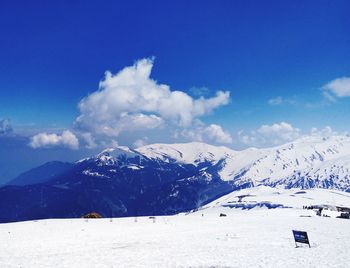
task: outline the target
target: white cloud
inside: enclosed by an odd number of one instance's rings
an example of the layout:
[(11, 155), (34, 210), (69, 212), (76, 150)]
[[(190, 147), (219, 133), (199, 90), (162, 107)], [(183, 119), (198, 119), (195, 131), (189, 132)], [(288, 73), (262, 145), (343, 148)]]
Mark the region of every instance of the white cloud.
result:
[(102, 148), (114, 148), (119, 146), (119, 145), (118, 141), (117, 141), (113, 139), (101, 139), (97, 145), (98, 146)]
[(135, 148), (139, 148), (144, 146), (148, 144), (146, 140), (148, 139), (146, 138), (142, 138), (144, 139), (138, 139), (133, 143), (133, 147)]
[(287, 142), (292, 141), (300, 137), (301, 137), (301, 133), (300, 129), (294, 127), (290, 124), (285, 122), (276, 123), (271, 125), (263, 125), (256, 130), (251, 132), (247, 134), (242, 131), (238, 132), (238, 136), (241, 142), (247, 145), (262, 147), (266, 146), (270, 146), (279, 145)]
[(40, 133), (32, 137), (31, 138), (29, 145), (33, 148), (35, 149), (40, 148), (45, 148), (62, 146), (65, 147), (72, 149), (78, 149), (79, 147), (79, 142), (77, 138), (71, 131), (67, 130), (64, 130), (61, 135), (55, 134), (56, 133), (51, 134), (45, 133), (47, 132)]
[(117, 141), (113, 139), (111, 140), (101, 140), (99, 144), (102, 148), (114, 148), (119, 146), (119, 145), (118, 141)]
[(268, 104), (272, 106), (278, 106), (286, 104), (289, 105), (296, 105), (297, 103), (296, 98), (294, 97), (290, 97), (284, 98), (286, 97), (277, 96), (279, 97), (272, 98), (268, 100)]
[(278, 97), (270, 99), (269, 101), (268, 99), (268, 104), (275, 106), (277, 105), (281, 105), (284, 101), (282, 97), (280, 96), (278, 96)]
[[(322, 94), (327, 100), (331, 102), (335, 102), (336, 101), (336, 97), (329, 92), (324, 90), (322, 93)], [(312, 106), (310, 107), (316, 106), (312, 103), (308, 104)]]
[(291, 124), (284, 122), (280, 122), (282, 123), (277, 123), (270, 125), (263, 125), (256, 131), (261, 135), (266, 137), (271, 136), (281, 139), (285, 141), (289, 141), (299, 137), (300, 133), (300, 131), (298, 128), (294, 128)]
[(187, 129), (182, 130), (181, 135), (184, 137), (189, 139), (193, 141), (210, 142), (229, 144), (232, 143), (232, 139), (231, 135), (227, 132), (223, 130), (221, 126), (216, 124), (212, 124), (208, 126), (204, 126), (203, 124), (199, 123), (196, 124), (198, 125), (193, 128)]
[[(314, 128), (313, 127), (310, 131), (310, 135), (312, 136), (316, 136), (327, 137), (339, 135), (339, 133), (338, 132), (333, 130), (330, 126), (327, 126), (322, 129)], [(345, 135), (347, 133), (342, 133), (342, 135)]]
[(349, 136), (349, 132), (339, 132), (334, 130), (329, 126), (319, 129), (315, 127), (311, 128), (309, 132), (302, 132), (299, 128), (293, 127), (291, 124), (284, 122), (268, 125), (263, 125), (257, 129), (247, 133), (242, 130), (237, 133), (238, 139), (242, 144), (250, 146), (263, 147), (267, 147), (279, 145), (287, 143), (303, 137), (314, 136), (324, 137), (326, 138), (334, 136)]
[[(344, 97), (349, 97), (350, 95), (350, 77), (341, 77), (343, 78), (338, 78), (331, 81), (322, 87), (322, 88), (324, 91), (324, 95), (328, 98), (332, 97), (333, 96), (341, 98)], [(328, 95), (331, 93), (333, 95)]]
[(220, 125), (212, 124), (205, 128), (205, 129), (204, 133), (211, 139), (219, 143), (232, 143), (232, 139), (231, 135), (227, 132), (223, 130), (223, 129)]
[(12, 133), (13, 131), (10, 121), (7, 119), (4, 119), (0, 120), (0, 135), (3, 135)]
[(210, 92), (209, 88), (205, 87), (191, 87), (189, 91), (192, 96), (207, 96)]
[(214, 97), (210, 98), (202, 98), (194, 99), (185, 92), (170, 89), (168, 85), (158, 83), (149, 77), (154, 63), (151, 59), (143, 59), (136, 62), (133, 66), (127, 67), (114, 75), (110, 72), (106, 72), (105, 78), (100, 83), (99, 90), (82, 99), (79, 104), (80, 115), (76, 120), (76, 126), (82, 130), (99, 134), (117, 137), (121, 132), (128, 131), (141, 130), (146, 128), (151, 129), (157, 128), (165, 122), (179, 126), (184, 128), (190, 126), (194, 119), (210, 113), (216, 108), (229, 103), (230, 95), (228, 91), (218, 91)]
[(153, 114), (149, 115), (144, 114), (140, 113), (134, 114), (130, 114), (122, 113), (120, 116), (119, 126), (120, 130), (120, 132), (124, 130), (130, 130), (147, 129), (151, 129), (156, 128), (162, 125), (164, 120), (160, 117)]
[(92, 149), (97, 147), (98, 146), (96, 142), (94, 137), (93, 137), (91, 133), (82, 133), (81, 136), (82, 138), (85, 142), (86, 143), (85, 147), (89, 149)]
[(247, 134), (242, 130), (237, 133), (239, 139), (243, 144), (251, 146), (260, 146), (257, 143), (256, 133), (257, 132), (253, 131), (249, 134)]

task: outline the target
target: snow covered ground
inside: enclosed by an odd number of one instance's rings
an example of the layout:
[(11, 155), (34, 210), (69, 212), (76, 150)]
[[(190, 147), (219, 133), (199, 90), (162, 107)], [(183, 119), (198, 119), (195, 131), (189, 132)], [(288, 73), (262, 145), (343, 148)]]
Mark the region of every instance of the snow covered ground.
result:
[[(145, 217), (134, 218), (104, 219), (91, 219), (87, 221), (83, 219), (47, 220), (0, 224), (0, 267), (108, 267), (350, 267), (350, 220), (315, 216), (314, 211), (295, 208), (280, 208), (276, 209), (256, 208), (249, 210), (234, 209), (222, 206), (233, 194), (220, 199), (218, 204), (214, 202), (197, 212), (172, 216), (157, 216), (155, 220)], [(293, 229), (307, 231), (311, 242), (311, 248), (305, 247), (295, 248), (292, 232)], [(263, 195), (260, 199), (269, 200), (268, 189), (255, 189), (256, 197)], [(341, 203), (349, 202), (345, 197), (339, 195), (339, 199), (334, 201)], [(227, 217), (219, 217), (219, 213), (226, 213)], [(322, 196), (326, 197), (327, 193), (323, 192)], [(320, 196), (312, 192), (313, 196)]]
[(277, 206), (299, 208), (303, 208), (303, 206), (309, 206), (318, 205), (327, 206), (335, 209), (335, 206), (346, 207), (350, 207), (350, 193), (335, 190), (325, 189), (318, 189), (318, 188), (302, 190), (293, 188), (294, 189), (286, 189), (279, 187), (258, 186), (258, 187), (249, 188), (238, 191), (235, 191), (229, 194), (223, 196), (204, 206), (204, 208), (223, 207), (236, 207), (239, 205), (243, 208), (248, 208), (260, 206)]

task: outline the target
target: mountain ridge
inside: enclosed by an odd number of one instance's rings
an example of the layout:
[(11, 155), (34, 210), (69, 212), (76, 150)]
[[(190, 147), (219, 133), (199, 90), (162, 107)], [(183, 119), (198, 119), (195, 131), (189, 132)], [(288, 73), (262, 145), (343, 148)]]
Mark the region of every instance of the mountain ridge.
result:
[(7, 186), (0, 188), (0, 222), (42, 218), (77, 217), (96, 210), (105, 217), (114, 216), (122, 216), (172, 214), (197, 208), (235, 190), (260, 186), (307, 189), (312, 188), (325, 188), (350, 192), (350, 138), (339, 136), (330, 138), (313, 137), (305, 138), (276, 147), (261, 149), (252, 148), (241, 151), (235, 151), (226, 147), (219, 147), (202, 143), (164, 144), (147, 145), (136, 149), (120, 146), (103, 150), (99, 154), (76, 161), (66, 170), (48, 175), (47, 164), (25, 173), (25, 180), (35, 184), (23, 185), (23, 181), (19, 186)]
[[(288, 180), (295, 180), (298, 176), (300, 183), (294, 183), (295, 187), (315, 187), (301, 182), (306, 177), (312, 180), (309, 173), (315, 170), (319, 170), (314, 176), (318, 187), (326, 187), (328, 185), (322, 185), (322, 181), (331, 180), (329, 186), (334, 185), (335, 188), (343, 191), (350, 190), (350, 137), (346, 136), (336, 136), (327, 138), (316, 136), (308, 136), (283, 145), (264, 149), (250, 148), (240, 151), (235, 151), (226, 147), (215, 147), (216, 151), (210, 155), (215, 157), (209, 158), (200, 158), (204, 154), (209, 152), (197, 152), (198, 158), (196, 159), (183, 157), (177, 158), (176, 155), (167, 153), (171, 150), (179, 151), (178, 148), (189, 147), (195, 144), (198, 149), (198, 143), (178, 144), (173, 144), (169, 145), (165, 144), (147, 145), (136, 150), (151, 158), (161, 159), (165, 157), (181, 162), (194, 164), (202, 162), (200, 160), (210, 161), (213, 165), (221, 162), (221, 167), (218, 171), (223, 181), (230, 181), (238, 185), (242, 182), (249, 182), (253, 185), (258, 185), (263, 184), (271, 186), (276, 185), (291, 185)], [(338, 161), (340, 164), (337, 170), (330, 167), (337, 166)], [(321, 170), (333, 170), (322, 174)], [(206, 147), (202, 143), (201, 148)], [(218, 148), (222, 150), (218, 152)]]

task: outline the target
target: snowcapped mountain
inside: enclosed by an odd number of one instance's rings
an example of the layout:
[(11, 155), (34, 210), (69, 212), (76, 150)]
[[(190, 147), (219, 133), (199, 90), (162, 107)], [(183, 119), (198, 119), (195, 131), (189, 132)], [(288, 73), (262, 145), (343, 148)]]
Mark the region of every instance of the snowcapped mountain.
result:
[(349, 179), (350, 141), (350, 137), (333, 137), (329, 138), (313, 137), (306, 137), (290, 143), (274, 148), (260, 150), (258, 155), (239, 172), (236, 176), (240, 184), (243, 181), (250, 181), (254, 185), (262, 184), (267, 185), (283, 185), (289, 188), (312, 188), (316, 187), (325, 188), (332, 188), (342, 190), (346, 190), (350, 189)]
[(41, 218), (78, 217), (92, 211), (97, 211), (104, 216), (121, 216), (167, 214), (172, 214), (197, 208), (217, 198), (233, 191), (262, 185), (287, 189), (294, 188), (308, 189), (313, 188), (325, 188), (350, 192), (350, 137), (340, 136), (330, 138), (306, 137), (278, 147), (263, 149), (252, 148), (241, 151), (235, 151), (225, 147), (219, 147), (197, 142), (182, 144), (154, 144), (135, 149), (124, 147), (109, 148), (94, 156), (82, 159), (72, 164), (56, 162), (46, 164), (23, 174), (4, 187), (0, 188), (0, 222)]
[(92, 211), (96, 211), (106, 217), (119, 216), (172, 214), (182, 211), (187, 211), (200, 206), (224, 194), (234, 190), (231, 184), (221, 180), (215, 169), (209, 170), (210, 164), (204, 164), (206, 171), (197, 165), (151, 158), (135, 150), (125, 147), (108, 148), (96, 155), (78, 161), (63, 171), (59, 169), (53, 170), (47, 175), (47, 164), (26, 172), (25, 180), (31, 184), (23, 185), (23, 180), (16, 179), (7, 186), (0, 188), (0, 222), (47, 218), (58, 218), (79, 217)]
[(225, 147), (216, 147), (200, 143), (176, 144), (169, 145), (163, 144), (150, 145), (137, 149), (137, 151), (150, 158), (166, 161), (176, 161), (180, 163), (194, 164), (198, 166), (204, 163), (209, 163), (208, 169), (216, 167), (221, 180), (230, 182), (237, 187), (244, 185), (256, 186), (257, 185), (266, 185), (273, 186), (280, 185), (290, 188), (331, 188), (346, 191), (350, 191), (350, 137), (344, 136), (337, 136), (327, 138), (312, 136), (302, 138), (293, 142), (278, 147), (263, 149), (258, 149), (252, 148), (241, 151), (234, 151)]

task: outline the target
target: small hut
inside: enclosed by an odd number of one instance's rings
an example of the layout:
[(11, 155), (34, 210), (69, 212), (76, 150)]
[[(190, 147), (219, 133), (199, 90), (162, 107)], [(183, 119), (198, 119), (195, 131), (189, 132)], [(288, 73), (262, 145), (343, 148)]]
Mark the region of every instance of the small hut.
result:
[(102, 218), (102, 217), (99, 213), (95, 212), (91, 212), (93, 213), (89, 213), (82, 216), (82, 218), (87, 218), (85, 219), (94, 218)]

